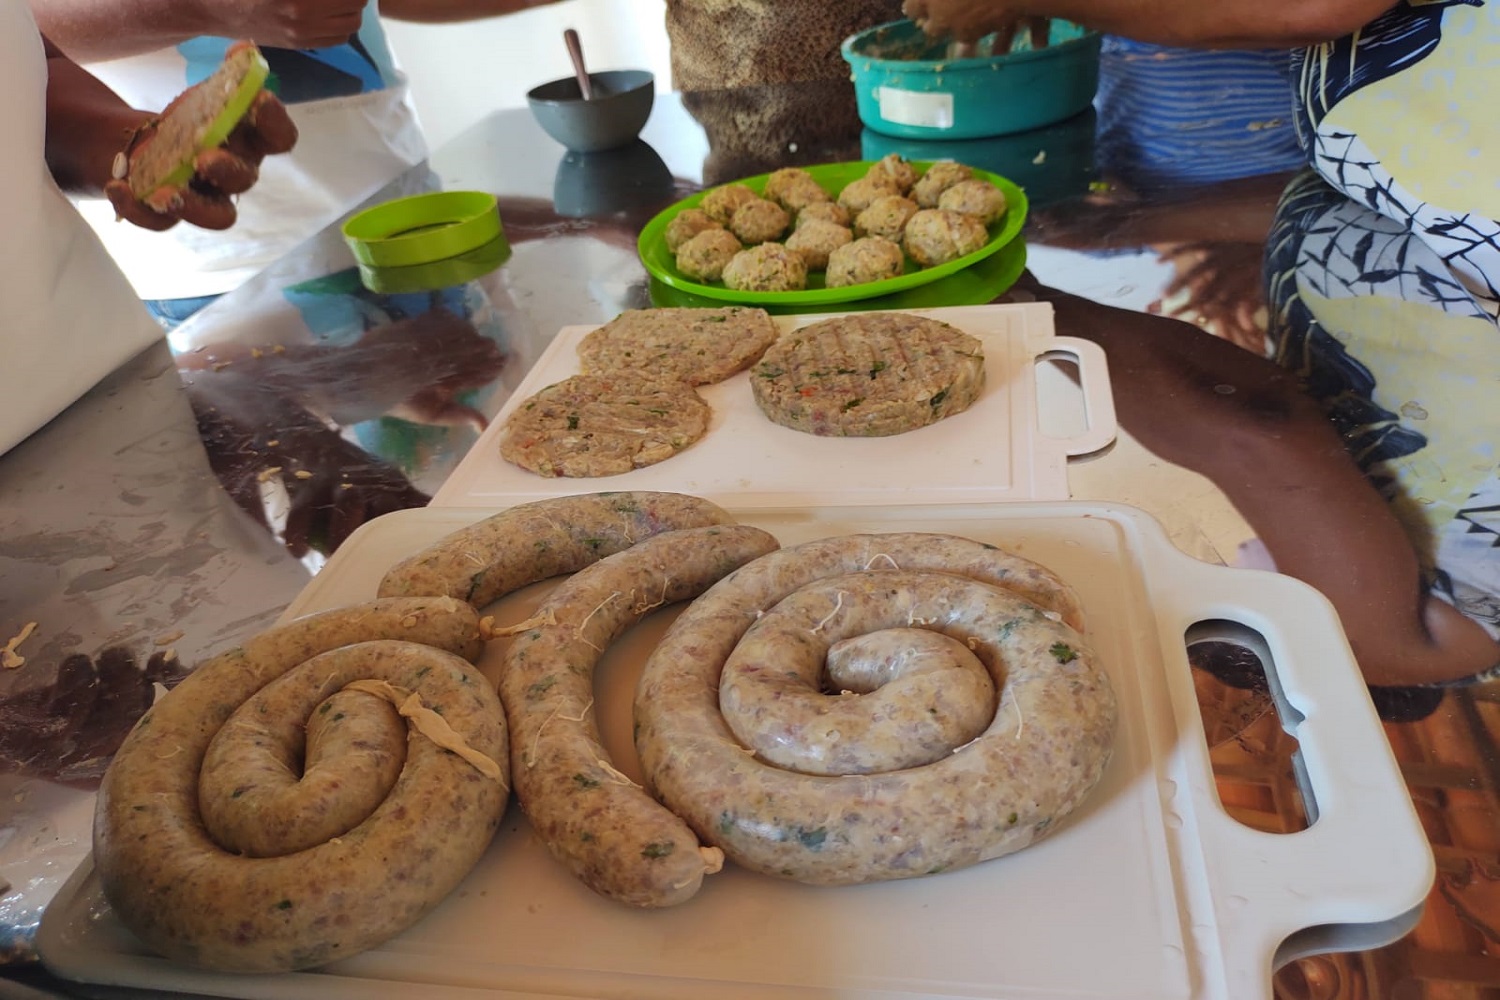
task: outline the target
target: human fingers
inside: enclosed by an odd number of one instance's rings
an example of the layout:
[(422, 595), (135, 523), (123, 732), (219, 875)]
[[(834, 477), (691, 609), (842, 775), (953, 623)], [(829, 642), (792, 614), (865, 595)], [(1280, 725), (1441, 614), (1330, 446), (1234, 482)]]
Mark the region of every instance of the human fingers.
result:
[(250, 189), (258, 178), (258, 166), (254, 163), (221, 147), (201, 152), (194, 160), (195, 181), (219, 193), (227, 195), (240, 194)]
[(270, 91), (262, 90), (256, 97), (249, 110), (225, 143), (225, 147), (256, 163), (265, 156), (286, 153), (295, 147), (299, 133), (286, 106)]
[(209, 230), (225, 230), (233, 225), (237, 217), (235, 206), (227, 194), (185, 185), (174, 199), (174, 212), (184, 221), (197, 227)]
[(104, 193), (112, 205), (118, 218), (144, 229), (152, 231), (164, 231), (176, 225), (179, 220), (175, 215), (156, 211), (136, 198), (125, 180), (112, 180), (105, 185)]
[(1050, 42), (1050, 32), (1051, 22), (1049, 18), (1043, 17), (1027, 17), (1031, 48), (1040, 49), (1047, 47)]

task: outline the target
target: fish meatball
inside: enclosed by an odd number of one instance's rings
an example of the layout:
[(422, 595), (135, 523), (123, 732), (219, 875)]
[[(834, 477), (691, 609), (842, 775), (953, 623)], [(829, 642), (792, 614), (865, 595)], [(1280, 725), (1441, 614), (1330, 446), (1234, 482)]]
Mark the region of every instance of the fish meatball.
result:
[(839, 247), (830, 254), (825, 281), (826, 287), (841, 287), (883, 280), (901, 275), (904, 268), (904, 254), (899, 244), (881, 237), (864, 237)]
[(972, 179), (973, 175), (971, 168), (953, 161), (940, 161), (932, 165), (915, 184), (912, 190), (912, 196), (922, 208), (936, 208), (943, 192), (958, 183)]
[(832, 201), (830, 196), (808, 171), (798, 168), (783, 168), (774, 172), (768, 178), (761, 196), (785, 208), (789, 214), (794, 215), (810, 204)]
[(974, 179), (960, 182), (943, 191), (939, 199), (938, 208), (974, 217), (987, 226), (1001, 216), (1006, 210), (1006, 203), (1003, 193), (993, 185), (983, 180)]
[(988, 229), (974, 217), (940, 209), (925, 209), (913, 215), (907, 224), (904, 237), (904, 246), (907, 254), (922, 267), (930, 267), (951, 261), (980, 249), (988, 242)]
[(899, 192), (904, 195), (911, 190), (916, 181), (916, 171), (907, 160), (896, 153), (890, 153), (873, 165), (866, 175), (884, 176), (895, 182)]
[(854, 228), (858, 236), (880, 236), (893, 241), (899, 241), (909, 219), (920, 209), (914, 201), (900, 195), (888, 195), (877, 199), (856, 217)]
[(742, 243), (750, 245), (777, 240), (784, 234), (790, 223), (790, 217), (786, 210), (774, 202), (757, 198), (742, 205), (735, 211), (729, 226), (731, 231)]
[(884, 196), (901, 194), (895, 182), (888, 177), (877, 175), (867, 176), (849, 183), (841, 192), (837, 200), (850, 212), (855, 215), (865, 210), (877, 199)]
[(670, 252), (677, 253), (681, 246), (696, 235), (708, 230), (722, 227), (704, 212), (698, 209), (686, 209), (674, 217), (665, 228), (664, 236), (666, 245)]
[(785, 242), (786, 248), (801, 255), (809, 271), (822, 271), (827, 268), (830, 253), (853, 240), (853, 233), (847, 228), (828, 221), (812, 220), (797, 229)]
[(712, 220), (724, 226), (728, 226), (736, 210), (743, 205), (758, 198), (754, 191), (742, 184), (729, 184), (713, 189), (704, 197), (699, 206)]
[(728, 231), (718, 227), (704, 231), (691, 238), (680, 247), (676, 255), (677, 268), (684, 276), (701, 281), (715, 281), (720, 279), (726, 266), (734, 256), (742, 250), (741, 243)]
[(776, 242), (766, 242), (737, 253), (724, 268), (722, 277), (727, 288), (740, 291), (787, 291), (800, 290), (806, 288), (807, 268), (801, 255)]
[(850, 226), (852, 218), (847, 208), (830, 200), (809, 204), (796, 213), (794, 229), (800, 228), (805, 224), (812, 221), (827, 221), (846, 228)]

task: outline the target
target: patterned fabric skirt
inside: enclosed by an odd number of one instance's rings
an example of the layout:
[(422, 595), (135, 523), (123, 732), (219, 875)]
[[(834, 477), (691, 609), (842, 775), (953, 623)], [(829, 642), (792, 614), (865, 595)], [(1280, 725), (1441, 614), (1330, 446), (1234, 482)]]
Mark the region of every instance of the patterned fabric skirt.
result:
[(1284, 193), (1268, 245), (1266, 265), (1272, 346), (1278, 364), (1299, 374), (1338, 428), (1351, 455), (1396, 510), (1416, 546), (1430, 591), (1500, 639), (1500, 326), (1484, 301), (1433, 246), (1393, 219), (1347, 198), (1310, 170), (1293, 181)]

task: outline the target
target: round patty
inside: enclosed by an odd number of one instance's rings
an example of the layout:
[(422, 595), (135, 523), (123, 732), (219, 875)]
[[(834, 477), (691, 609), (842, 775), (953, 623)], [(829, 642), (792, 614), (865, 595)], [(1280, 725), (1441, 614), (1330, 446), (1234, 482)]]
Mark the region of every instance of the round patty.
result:
[(614, 475), (661, 462), (699, 440), (707, 430), (712, 411), (691, 386), (681, 382), (660, 381), (633, 375), (577, 375), (544, 388), (521, 404), (508, 418), (500, 440), (501, 458), (541, 476), (581, 478)]
[(664, 308), (629, 310), (585, 336), (577, 348), (582, 373), (634, 372), (662, 379), (677, 379), (694, 386), (719, 382), (751, 365), (778, 336), (779, 331), (769, 314), (761, 309), (743, 307), (709, 308)]
[(983, 347), (979, 340), (948, 324), (922, 317), (895, 313), (866, 313), (826, 320), (786, 334), (771, 346), (752, 370), (751, 386), (757, 403), (771, 421), (803, 432), (827, 436), (884, 436), (906, 432), (966, 410), (978, 397), (984, 385)]

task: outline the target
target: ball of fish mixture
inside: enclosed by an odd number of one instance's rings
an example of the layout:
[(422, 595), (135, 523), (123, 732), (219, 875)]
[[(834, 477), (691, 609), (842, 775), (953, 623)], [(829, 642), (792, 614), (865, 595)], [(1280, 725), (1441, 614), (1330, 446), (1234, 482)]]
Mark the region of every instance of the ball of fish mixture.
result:
[(843, 206), (831, 200), (809, 204), (796, 213), (794, 229), (800, 228), (805, 224), (812, 221), (827, 221), (846, 228), (850, 226), (852, 218), (848, 210)]
[(729, 228), (742, 243), (752, 245), (777, 240), (785, 233), (791, 221), (788, 212), (779, 205), (768, 200), (758, 198), (740, 206), (734, 213)]
[(988, 242), (988, 229), (974, 217), (940, 209), (925, 209), (912, 216), (905, 229), (904, 246), (907, 254), (924, 268), (942, 264), (978, 250)]
[(916, 171), (908, 161), (897, 153), (890, 153), (873, 165), (866, 175), (884, 176), (893, 181), (902, 195), (908, 193), (916, 182)]
[(846, 185), (840, 193), (837, 202), (856, 215), (869, 207), (876, 199), (884, 196), (901, 194), (896, 183), (888, 177), (878, 175), (872, 176), (867, 175)]
[(807, 268), (802, 256), (779, 243), (766, 242), (737, 253), (724, 268), (722, 277), (725, 285), (731, 289), (741, 291), (787, 291), (800, 290), (806, 288)]
[(920, 210), (914, 201), (900, 195), (888, 195), (877, 199), (856, 217), (854, 228), (858, 236), (880, 236), (893, 241), (899, 241), (909, 219)]
[(791, 167), (778, 170), (769, 175), (761, 197), (775, 202), (794, 215), (809, 204), (832, 201), (830, 194), (806, 171), (800, 168)]
[(686, 209), (674, 217), (667, 225), (664, 232), (665, 243), (670, 252), (677, 253), (681, 246), (696, 235), (711, 229), (722, 228), (704, 212), (698, 209)]
[(722, 228), (714, 228), (703, 232), (691, 238), (679, 248), (675, 258), (678, 271), (687, 277), (701, 281), (715, 281), (720, 279), (725, 268), (732, 258), (744, 248), (733, 234)]
[(853, 240), (853, 233), (847, 228), (831, 222), (812, 220), (799, 228), (785, 241), (786, 248), (801, 255), (809, 271), (821, 271), (827, 269), (830, 253)]
[(864, 237), (839, 247), (830, 254), (825, 281), (826, 287), (843, 287), (883, 280), (901, 275), (904, 268), (904, 254), (899, 244), (881, 237)]
[(741, 206), (759, 197), (746, 185), (736, 183), (721, 186), (712, 190), (705, 195), (699, 206), (713, 221), (725, 226), (729, 225), (735, 211)]
[(973, 175), (971, 168), (953, 161), (940, 161), (932, 165), (916, 182), (912, 190), (912, 196), (922, 208), (936, 208), (943, 192), (958, 183), (972, 179)]
[(1002, 192), (993, 185), (983, 180), (975, 179), (959, 182), (941, 193), (938, 204), (938, 209), (956, 212), (974, 217), (987, 226), (1006, 212), (1006, 201)]

